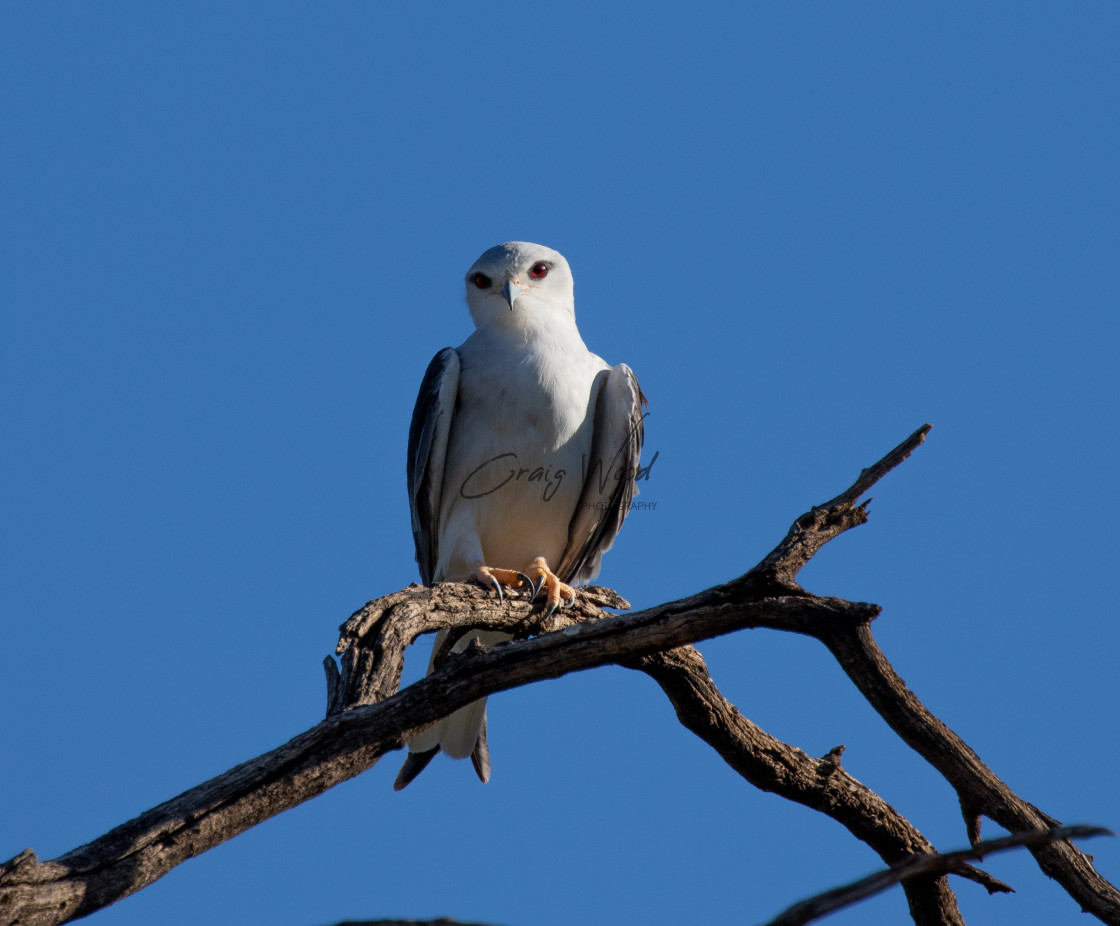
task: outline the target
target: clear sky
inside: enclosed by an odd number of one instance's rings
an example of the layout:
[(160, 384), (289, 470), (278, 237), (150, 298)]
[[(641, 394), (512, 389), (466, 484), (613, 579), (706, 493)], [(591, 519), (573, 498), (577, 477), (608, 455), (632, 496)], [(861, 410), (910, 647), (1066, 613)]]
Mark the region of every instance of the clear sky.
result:
[[(404, 447), (415, 392), (430, 356), (470, 333), (461, 277), (484, 248), (514, 238), (555, 246), (573, 265), (579, 325), (591, 350), (634, 367), (651, 404), (645, 458), (659, 454), (642, 497), (600, 576), (641, 608), (736, 577), (768, 552), (799, 513), (844, 489), (864, 467), (927, 420), (935, 425), (927, 445), (875, 489), (871, 523), (826, 546), (801, 577), (809, 590), (883, 604), (875, 634), (907, 683), (1021, 795), (1062, 820), (1120, 827), (1117, 605), (1117, 266), (1120, 255), (1120, 7), (1111, 2), (695, 4), (38, 3), (0, 5), (0, 700), (0, 858), (30, 847), (49, 859), (321, 720), (325, 698), (321, 662), (352, 609), (416, 579), (404, 483)], [(499, 695), (489, 707), (493, 781), (481, 786), (467, 764), (440, 759), (403, 794), (390, 790), (400, 757), (184, 866), (94, 919), (101, 926), (251, 922), (311, 926), (357, 917), (444, 915), (502, 924), (760, 922), (799, 898), (877, 869), (880, 860), (829, 819), (751, 788), (682, 727), (650, 679), (610, 668)], [(717, 683), (751, 720), (815, 756), (845, 743), (844, 767), (891, 802), (943, 850), (967, 844), (952, 790), (894, 736), (814, 641), (756, 630), (701, 645)], [(1019, 891), (1007, 898), (955, 881), (969, 924), (1083, 923), (1078, 907), (1023, 854), (991, 858), (988, 868)], [(897, 891), (830, 921), (877, 926), (907, 919)], [(1120, 881), (1120, 844), (1086, 843), (1106, 877)]]

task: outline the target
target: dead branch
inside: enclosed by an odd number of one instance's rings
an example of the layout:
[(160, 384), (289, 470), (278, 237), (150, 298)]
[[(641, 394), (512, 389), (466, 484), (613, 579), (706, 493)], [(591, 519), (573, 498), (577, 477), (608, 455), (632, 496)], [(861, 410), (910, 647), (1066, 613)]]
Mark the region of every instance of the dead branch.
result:
[[(585, 589), (576, 607), (544, 625), (527, 601), (513, 594), (502, 606), (480, 588), (455, 582), (430, 588), (411, 587), (369, 603), (341, 627), (342, 672), (328, 659), (328, 716), (324, 721), (275, 750), (239, 766), (135, 818), (89, 844), (42, 864), (29, 849), (0, 868), (0, 926), (58, 924), (86, 915), (146, 886), (180, 863), (371, 767), (384, 753), (401, 747), (418, 730), (483, 695), (609, 663), (641, 668), (662, 683), (683, 720), (744, 775), (764, 787), (831, 814), (891, 863), (930, 853), (931, 846), (904, 818), (840, 769), (837, 752), (819, 761), (764, 735), (722, 699), (699, 659), (682, 646), (739, 629), (766, 627), (814, 636), (829, 646), (871, 702), (956, 786), (963, 806), (1000, 820), (995, 800), (1042, 814), (1015, 796), (902, 685), (872, 642), (869, 626), (879, 606), (811, 595), (795, 583), (797, 572), (826, 541), (867, 520), (867, 501), (857, 505), (858, 497), (922, 443), (927, 425), (860, 476), (850, 489), (799, 518), (778, 547), (756, 567), (732, 582), (634, 614), (611, 616), (599, 606), (625, 607), (625, 602), (608, 589)], [(405, 647), (421, 634), (448, 627), (509, 630), (517, 640), (489, 649), (474, 647), (449, 659), (439, 671), (398, 693)], [(1062, 851), (1035, 850), (1046, 871), (1086, 908), (1106, 922), (1120, 923), (1120, 897), (1077, 850), (1065, 843)], [(960, 923), (955, 898), (940, 874), (908, 879), (904, 887), (918, 923)], [(953, 870), (998, 891), (1007, 887), (961, 862)], [(757, 753), (776, 748), (781, 759), (768, 768)], [(713, 707), (717, 717), (702, 723), (696, 711)]]
[[(727, 763), (753, 785), (828, 815), (873, 849), (889, 866), (936, 852), (931, 843), (893, 806), (841, 767), (839, 746), (819, 760), (761, 730), (726, 700), (710, 678), (700, 653), (692, 647), (686, 647), (641, 658), (632, 666), (649, 674), (666, 692), (682, 724), (714, 748)], [(944, 876), (910, 880), (903, 885), (915, 924), (963, 924), (955, 896)], [(951, 872), (980, 883), (991, 893), (1012, 891), (1009, 886), (982, 871), (962, 863)]]
[[(1059, 827), (1059, 822), (1018, 796), (990, 770), (967, 744), (924, 706), (899, 677), (874, 640), (869, 627), (833, 629), (819, 637), (828, 646), (850, 678), (895, 732), (945, 777), (958, 794), (970, 842), (979, 839), (981, 814), (1013, 833)], [(1082, 908), (1108, 923), (1120, 923), (1120, 892), (1097, 872), (1088, 857), (1067, 841), (1058, 840), (1026, 845), (1044, 873), (1060, 883)]]
[(989, 854), (1023, 846), (1035, 846), (1077, 838), (1116, 834), (1104, 828), (1085, 825), (1074, 825), (1022, 833), (978, 843), (969, 848), (942, 854), (935, 853), (916, 856), (905, 862), (852, 883), (806, 899), (789, 908), (765, 926), (800, 926), (881, 892), (900, 882), (904, 884), (916, 877), (954, 873), (960, 864), (968, 860), (981, 860)]
[[(710, 604), (689, 609), (667, 605), (645, 612), (576, 625), (526, 641), (466, 652), (450, 660), (442, 670), (379, 702), (336, 713), (279, 748), (243, 764), (147, 812), (86, 845), (48, 862), (39, 862), (30, 849), (0, 867), (0, 925), (51, 926), (91, 913), (142, 888), (180, 863), (368, 769), (386, 752), (402, 747), (416, 731), (484, 695), (576, 671), (622, 661), (749, 626), (802, 626), (817, 612), (842, 620), (867, 609), (840, 602), (794, 598), (767, 600), (730, 608)], [(453, 611), (456, 600), (468, 618), (461, 626), (515, 627), (514, 609), (496, 604), (483, 589), (464, 584), (448, 584), (432, 589), (416, 588), (401, 593), (407, 602), (432, 598)], [(412, 623), (421, 633), (446, 623), (447, 617), (425, 618), (431, 612), (415, 607)], [(386, 674), (399, 678), (400, 666)]]

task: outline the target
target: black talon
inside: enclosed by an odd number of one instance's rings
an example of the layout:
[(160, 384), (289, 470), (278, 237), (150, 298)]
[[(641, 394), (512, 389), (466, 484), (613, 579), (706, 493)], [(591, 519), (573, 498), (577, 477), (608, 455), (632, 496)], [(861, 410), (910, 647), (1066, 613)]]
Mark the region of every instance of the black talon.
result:
[(502, 592), (501, 585), (495, 577), (491, 576), (489, 577), (491, 585), (495, 592), (500, 604), (504, 603), (504, 597)]
[[(518, 572), (517, 575), (521, 583), (534, 591), (533, 597), (535, 597), (535, 587), (533, 581), (528, 576), (521, 572)], [(531, 597), (530, 601), (532, 601)]]
[(530, 599), (530, 603), (535, 601), (545, 584), (543, 574), (539, 585), (532, 582), (530, 583), (533, 589), (533, 593)]
[(572, 597), (561, 601), (561, 608), (566, 609), (570, 608), (574, 605), (575, 601), (575, 597), (573, 595)]
[(542, 620), (548, 618), (555, 612), (557, 608), (557, 604), (551, 602), (546, 605), (542, 615)]

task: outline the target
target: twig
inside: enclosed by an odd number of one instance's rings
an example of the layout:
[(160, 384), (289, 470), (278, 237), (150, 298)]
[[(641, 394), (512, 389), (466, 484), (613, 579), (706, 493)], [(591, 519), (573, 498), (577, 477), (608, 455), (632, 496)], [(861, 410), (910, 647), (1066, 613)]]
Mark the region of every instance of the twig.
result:
[(1072, 825), (1020, 833), (979, 843), (969, 848), (946, 853), (933, 853), (917, 856), (907, 861), (844, 886), (817, 895), (797, 903), (769, 922), (765, 926), (800, 926), (881, 892), (900, 882), (904, 885), (913, 879), (924, 876), (936, 876), (954, 873), (963, 862), (982, 859), (986, 855), (1022, 846), (1035, 846), (1077, 838), (1085, 838), (1104, 835), (1116, 836), (1111, 830), (1089, 825)]

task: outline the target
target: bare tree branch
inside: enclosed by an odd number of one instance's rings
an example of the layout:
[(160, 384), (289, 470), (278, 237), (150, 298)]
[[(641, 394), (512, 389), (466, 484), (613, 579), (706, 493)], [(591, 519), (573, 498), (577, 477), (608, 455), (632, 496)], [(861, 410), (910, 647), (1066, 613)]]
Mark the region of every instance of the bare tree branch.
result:
[(852, 485), (830, 501), (815, 507), (796, 520), (783, 540), (762, 562), (743, 577), (758, 582), (768, 579), (788, 589), (799, 588), (795, 577), (823, 545), (849, 529), (867, 523), (870, 498), (857, 505), (857, 500), (887, 474), (907, 459), (924, 441), (933, 426), (925, 424), (873, 465), (864, 469)]
[[(0, 868), (0, 925), (52, 926), (93, 912), (146, 886), (180, 863), (371, 767), (385, 752), (402, 747), (416, 731), (479, 697), (571, 672), (630, 659), (749, 626), (806, 626), (816, 613), (843, 620), (868, 609), (836, 600), (768, 599), (728, 609), (711, 603), (690, 608), (673, 604), (632, 615), (608, 618), (487, 650), (470, 650), (449, 660), (445, 668), (387, 699), (335, 714), (279, 748), (235, 768), (151, 810), (88, 844), (42, 864), (29, 849)], [(446, 624), (458, 607), (468, 618), (460, 625), (514, 628), (529, 606), (498, 606), (482, 588), (450, 582), (435, 588), (404, 589), (404, 623), (419, 634)], [(431, 599), (432, 611), (416, 605)], [(399, 678), (400, 665), (385, 674)]]
[[(974, 841), (980, 832), (978, 814), (983, 814), (1013, 833), (1058, 827), (1059, 822), (1019, 797), (987, 767), (971, 748), (926, 708), (905, 685), (876, 644), (869, 626), (827, 629), (820, 637), (865, 697), (902, 739), (942, 774), (958, 793), (970, 841)], [(1120, 923), (1120, 892), (1097, 872), (1088, 858), (1068, 841), (1045, 841), (1027, 846), (1045, 873), (1059, 882), (1083, 909), (1110, 923)]]
[[(648, 673), (666, 692), (682, 724), (712, 746), (728, 764), (753, 785), (823, 813), (835, 819), (892, 865), (935, 852), (933, 845), (893, 806), (840, 767), (841, 746), (818, 760), (762, 731), (724, 698), (710, 678), (699, 652), (692, 647), (685, 647), (641, 658), (632, 666)], [(944, 876), (910, 880), (904, 886), (914, 922), (920, 926), (963, 923), (954, 895)], [(1011, 891), (1010, 887), (984, 872), (963, 863), (951, 871), (982, 884), (990, 893)]]
[[(864, 693), (896, 729), (955, 784), (963, 806), (999, 819), (997, 801), (1044, 816), (1017, 798), (903, 686), (872, 642), (868, 623), (879, 614), (879, 606), (811, 595), (795, 583), (798, 570), (831, 538), (867, 520), (867, 502), (856, 504), (860, 495), (913, 451), (929, 432), (926, 425), (861, 475), (850, 489), (799, 518), (778, 547), (755, 568), (732, 582), (636, 614), (609, 616), (599, 606), (625, 607), (625, 602), (609, 589), (583, 589), (575, 607), (543, 623), (524, 596), (513, 595), (501, 606), (481, 588), (455, 582), (428, 588), (414, 586), (369, 603), (341, 627), (342, 673), (327, 659), (328, 718), (279, 748), (228, 771), (53, 861), (39, 863), (30, 849), (0, 867), (0, 926), (52, 926), (90, 913), (148, 885), (180, 863), (372, 766), (385, 752), (402, 747), (416, 731), (483, 695), (609, 663), (641, 668), (659, 680), (685, 722), (751, 781), (832, 815), (892, 863), (933, 848), (900, 814), (841, 770), (838, 751), (815, 761), (748, 724), (717, 692), (698, 657), (680, 647), (737, 629), (766, 627), (814, 636), (829, 646)], [(398, 693), (405, 647), (420, 634), (450, 628), (508, 629), (519, 640), (489, 649), (474, 647), (449, 659), (439, 671)], [(1120, 923), (1117, 893), (1075, 848), (1065, 843), (1052, 857), (1036, 849), (1046, 871), (1105, 922)], [(959, 924), (955, 898), (941, 876), (930, 875), (906, 885), (914, 919), (921, 924)], [(1006, 886), (962, 864), (953, 870), (998, 891)], [(774, 748), (780, 759), (768, 766), (758, 754)], [(697, 710), (715, 708), (715, 721), (701, 722)]]
[(1116, 836), (1111, 830), (1083, 824), (1014, 834), (1010, 836), (978, 843), (970, 848), (942, 854), (935, 853), (916, 856), (894, 867), (876, 873), (845, 886), (822, 893), (797, 903), (769, 922), (765, 926), (800, 926), (881, 892), (900, 882), (905, 886), (911, 879), (956, 872), (961, 863), (974, 859), (979, 860), (989, 854), (1023, 846), (1037, 846), (1059, 841), (1105, 835)]
[[(1058, 827), (1060, 823), (1013, 793), (952, 730), (928, 710), (906, 686), (875, 642), (868, 620), (860, 623), (822, 622), (810, 630), (798, 630), (822, 640), (864, 696), (901, 738), (935, 767), (957, 791), (970, 843), (980, 838), (980, 814), (985, 815), (1013, 833)], [(796, 582), (797, 573), (826, 541), (866, 521), (868, 500), (856, 506), (856, 500), (892, 468), (900, 464), (923, 442), (931, 427), (924, 425), (876, 464), (863, 470), (853, 485), (832, 500), (799, 517), (781, 544), (758, 565), (739, 580), (759, 588), (783, 589), (787, 594), (806, 593)], [(1108, 923), (1120, 925), (1120, 892), (1097, 872), (1089, 859), (1068, 841), (1045, 841), (1028, 847), (1044, 872), (1059, 883), (1082, 908)]]

